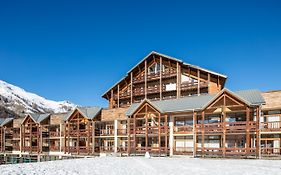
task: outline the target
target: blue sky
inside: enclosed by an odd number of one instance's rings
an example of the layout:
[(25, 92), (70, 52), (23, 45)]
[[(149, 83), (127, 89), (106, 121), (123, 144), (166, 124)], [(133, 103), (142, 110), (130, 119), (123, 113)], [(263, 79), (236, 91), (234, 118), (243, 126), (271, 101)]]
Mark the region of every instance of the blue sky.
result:
[(263, 91), (281, 89), (281, 1), (275, 0), (257, 1), (241, 1), (237, 0), (231, 1), (164, 1), (77, 1), (27, 1), (1, 0), (0, 8), (0, 79), (21, 87), (27, 90), (53, 100), (69, 100), (80, 105), (92, 105), (107, 106), (106, 101), (101, 98), (102, 93), (125, 75), (127, 71), (152, 50), (182, 59), (186, 62), (197, 65), (224, 74), (228, 76), (226, 87), (232, 90), (249, 89), (259, 89)]

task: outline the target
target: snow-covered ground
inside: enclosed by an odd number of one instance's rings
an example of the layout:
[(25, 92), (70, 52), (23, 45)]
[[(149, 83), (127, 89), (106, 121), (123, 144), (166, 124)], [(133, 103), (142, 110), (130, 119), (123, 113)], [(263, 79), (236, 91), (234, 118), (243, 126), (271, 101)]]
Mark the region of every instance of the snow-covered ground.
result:
[(155, 158), (147, 159), (143, 157), (124, 157), (120, 158), (110, 157), (98, 157), (94, 158), (69, 160), (35, 163), (8, 165), (0, 165), (0, 174), (3, 175), (11, 174), (12, 175), (21, 174), (32, 175), (30, 174), (59, 175), (88, 175), (104, 174), (111, 175), (109, 174), (118, 175), (153, 175), (157, 174), (166, 175), (183, 174), (206, 175), (222, 175), (226, 174), (241, 175), (253, 175), (257, 174), (262, 175), (281, 175), (281, 160), (246, 160), (238, 159), (234, 160), (228, 159), (197, 159), (181, 157), (177, 158)]

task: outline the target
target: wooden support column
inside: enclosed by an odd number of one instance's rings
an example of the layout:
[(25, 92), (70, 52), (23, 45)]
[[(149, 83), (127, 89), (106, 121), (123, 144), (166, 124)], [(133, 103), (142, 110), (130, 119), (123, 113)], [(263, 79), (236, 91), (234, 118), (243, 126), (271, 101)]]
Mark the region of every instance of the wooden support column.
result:
[(30, 128), (29, 141), (30, 146), (29, 147), (30, 150), (28, 151), (32, 152), (32, 141), (31, 143), (32, 139), (32, 123), (30, 123)]
[(160, 76), (159, 85), (160, 97), (160, 101), (161, 101), (163, 97), (162, 96), (163, 85), (162, 84), (162, 77), (163, 69), (162, 71), (163, 68), (162, 63), (163, 65), (162, 61), (162, 57), (160, 57)]
[(145, 94), (145, 99), (147, 99), (147, 60), (145, 60), (145, 88), (144, 86)]
[(146, 132), (145, 136), (146, 134), (145, 139), (145, 148), (147, 152), (148, 150), (148, 116), (149, 116), (151, 115), (148, 115), (147, 110), (147, 104), (145, 107), (145, 119), (146, 125), (145, 123), (146, 128)]
[(196, 157), (197, 151), (197, 130), (196, 126), (197, 122), (197, 113), (195, 112), (193, 112), (193, 157)]
[(130, 156), (131, 150), (131, 135), (130, 131), (131, 127), (130, 129), (131, 125), (130, 127), (131, 122), (130, 124), (130, 119), (128, 116), (127, 123), (127, 148), (128, 146), (127, 150), (128, 156)]
[(68, 136), (67, 135), (68, 140), (67, 138), (68, 148), (68, 153), (70, 153), (70, 125), (68, 120), (67, 122), (67, 126), (68, 130), (67, 134)]
[(111, 89), (110, 94), (111, 92), (109, 104), (109, 108), (112, 109), (113, 107), (113, 100), (114, 102), (113, 97), (113, 89)]
[(249, 128), (250, 114), (250, 110), (248, 106), (246, 109), (246, 155), (248, 156), (250, 152), (250, 135)]
[(159, 157), (161, 154), (161, 123), (160, 125), (161, 121), (161, 114), (159, 114), (158, 123), (158, 136), (159, 150)]
[(114, 153), (117, 153), (118, 149), (118, 121), (116, 120), (114, 120)]
[(197, 72), (197, 76), (198, 82), (197, 93), (199, 97), (200, 94), (200, 70), (198, 68)]
[(91, 136), (90, 123), (92, 121), (88, 120), (87, 121), (87, 144), (86, 145), (87, 153), (90, 154), (90, 140)]
[(119, 109), (120, 105), (120, 85), (118, 83), (117, 92), (117, 106)]
[(261, 158), (261, 149), (260, 144), (261, 146), (261, 141), (260, 126), (260, 121), (261, 111), (260, 109), (262, 108), (258, 107), (256, 109), (256, 137), (257, 141), (256, 146), (256, 154), (257, 158)]
[(210, 86), (211, 88), (210, 83), (210, 73), (208, 73), (208, 81), (207, 79), (208, 83), (208, 93), (212, 92), (211, 91)]
[(64, 124), (64, 152), (66, 155), (67, 148), (66, 150), (67, 144), (66, 142), (67, 138), (66, 127), (67, 123), (65, 121)]
[(202, 155), (204, 158), (205, 150), (205, 145), (204, 147), (205, 141), (205, 130), (204, 125), (205, 117), (205, 113), (203, 110), (202, 115), (202, 132), (201, 145), (201, 149)]
[(131, 78), (131, 105), (133, 102), (133, 72), (131, 72), (130, 76), (131, 76), (130, 80)]
[(180, 98), (181, 92), (181, 67), (178, 61), (177, 63), (177, 85), (176, 83), (177, 89), (177, 98)]
[(168, 152), (168, 117), (169, 116), (165, 115), (165, 153), (167, 156)]
[(173, 156), (174, 146), (174, 133), (173, 135), (174, 129), (174, 116), (170, 116), (169, 129), (170, 133), (169, 131), (169, 139), (170, 153), (170, 154), (168, 155)]
[(222, 147), (223, 149), (223, 157), (227, 156), (226, 155), (226, 127), (225, 123), (226, 117), (226, 98), (225, 94), (223, 98), (224, 100), (224, 104), (222, 108), (222, 119), (223, 135)]
[(80, 126), (80, 115), (81, 114), (77, 113), (77, 133), (78, 131), (77, 136), (77, 152), (79, 156), (80, 150), (80, 143), (79, 145), (80, 137), (80, 129), (79, 124)]
[(94, 125), (96, 125), (94, 120), (93, 122), (92, 120), (92, 155), (95, 151), (95, 134), (96, 126)]
[(3, 151), (5, 154), (6, 141), (6, 135), (5, 137), (6, 133), (5, 135), (6, 131), (6, 127), (4, 127), (3, 130)]
[(133, 132), (134, 141), (133, 139), (134, 143), (133, 141), (134, 144), (134, 147), (133, 147), (135, 154), (136, 152), (136, 116), (135, 114), (133, 120), (134, 124), (133, 122), (134, 125)]

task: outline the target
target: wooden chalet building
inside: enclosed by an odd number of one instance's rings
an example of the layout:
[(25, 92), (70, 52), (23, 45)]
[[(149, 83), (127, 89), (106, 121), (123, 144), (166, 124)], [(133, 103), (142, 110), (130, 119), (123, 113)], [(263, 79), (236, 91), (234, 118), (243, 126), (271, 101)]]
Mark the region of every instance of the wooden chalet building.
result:
[(54, 156), (91, 156), (104, 154), (127, 155), (142, 155), (148, 152), (153, 155), (169, 156), (178, 155), (188, 155), (196, 157), (214, 156), (219, 157), (250, 157), (281, 156), (281, 91), (275, 91), (263, 93), (257, 90), (246, 90), (233, 92), (225, 88), (226, 76), (197, 66), (186, 63), (181, 60), (155, 52), (151, 52), (127, 73), (125, 77), (119, 81), (102, 95), (108, 102), (108, 109), (97, 107), (77, 107), (68, 113), (58, 114), (28, 114), (24, 119), (0, 119), (0, 145), (2, 154), (25, 155)]

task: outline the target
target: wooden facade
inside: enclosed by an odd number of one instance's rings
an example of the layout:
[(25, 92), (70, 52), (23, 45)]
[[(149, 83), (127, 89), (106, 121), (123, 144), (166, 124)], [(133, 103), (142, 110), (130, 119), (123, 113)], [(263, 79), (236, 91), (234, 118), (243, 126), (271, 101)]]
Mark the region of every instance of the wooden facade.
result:
[[(116, 84), (102, 96), (109, 101), (109, 109), (104, 109), (93, 107), (78, 107), (68, 113), (39, 116), (28, 115), (23, 119), (15, 119), (0, 126), (0, 153), (43, 155), (55, 155), (66, 156), (75, 155), (86, 156), (106, 154), (141, 155), (148, 152), (154, 155), (168, 156), (179, 155), (188, 155), (196, 157), (212, 156), (217, 157), (250, 157), (281, 156), (281, 91), (266, 92), (261, 94), (257, 91), (247, 91), (249, 98), (244, 98), (245, 93), (234, 93), (224, 88), (226, 76), (195, 66), (185, 63), (180, 60), (159, 53), (153, 52), (128, 72), (127, 76)], [(253, 94), (261, 96), (261, 101), (252, 102)]]
[(145, 99), (157, 101), (158, 100), (165, 100), (179, 98), (189, 96), (212, 93), (218, 92), (223, 89), (226, 80), (226, 76), (182, 62), (183, 61), (155, 52), (151, 52), (148, 56), (132, 69), (128, 73), (126, 77), (106, 92), (103, 96), (105, 98), (109, 101), (109, 107), (110, 109), (114, 108), (127, 107), (134, 103), (138, 103)]

